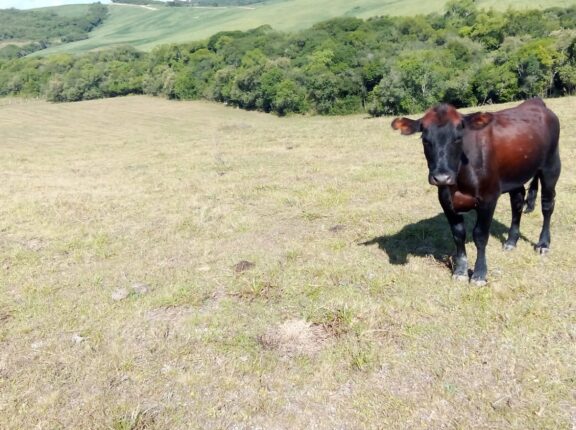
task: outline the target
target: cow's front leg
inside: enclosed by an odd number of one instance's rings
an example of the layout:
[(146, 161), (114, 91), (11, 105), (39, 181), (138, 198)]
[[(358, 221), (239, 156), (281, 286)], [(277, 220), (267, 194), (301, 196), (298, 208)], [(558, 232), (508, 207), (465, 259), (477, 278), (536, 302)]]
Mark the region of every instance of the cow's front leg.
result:
[(453, 279), (458, 280), (464, 280), (468, 281), (468, 265), (465, 247), (466, 234), (466, 230), (463, 216), (456, 213), (452, 207), (450, 190), (446, 187), (441, 187), (439, 190), (439, 200), (449, 223), (452, 234), (456, 247), (456, 254), (453, 261)]
[(477, 250), (477, 257), (471, 281), (480, 286), (485, 285), (487, 276), (486, 249), (487, 242), (489, 237), (490, 229), (497, 200), (481, 204), (477, 209), (477, 220), (473, 232), (473, 237)]

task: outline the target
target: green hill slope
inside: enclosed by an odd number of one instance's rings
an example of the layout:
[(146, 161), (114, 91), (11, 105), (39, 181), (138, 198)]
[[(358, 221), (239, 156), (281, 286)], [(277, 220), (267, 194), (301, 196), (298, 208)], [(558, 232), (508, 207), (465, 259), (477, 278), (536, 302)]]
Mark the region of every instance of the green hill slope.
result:
[[(109, 5), (110, 16), (103, 25), (90, 34), (89, 39), (45, 50), (41, 53), (70, 52), (81, 52), (113, 46), (128, 44), (142, 50), (148, 51), (158, 44), (196, 40), (205, 38), (219, 31), (228, 30), (244, 30), (266, 24), (283, 31), (290, 31), (309, 27), (317, 22), (339, 16), (354, 16), (362, 18), (379, 15), (410, 15), (418, 13), (428, 13), (442, 10), (446, 2), (442, 0), (430, 0), (426, 2), (419, 0), (355, 0), (317, 0), (312, 3), (308, 0), (277, 0), (262, 4), (257, 4), (252, 7), (236, 8), (178, 8), (160, 7), (156, 9), (130, 5)], [(479, 7), (505, 9), (509, 6), (521, 9), (538, 7), (567, 6), (573, 4), (573, 0), (485, 0), (479, 2)]]

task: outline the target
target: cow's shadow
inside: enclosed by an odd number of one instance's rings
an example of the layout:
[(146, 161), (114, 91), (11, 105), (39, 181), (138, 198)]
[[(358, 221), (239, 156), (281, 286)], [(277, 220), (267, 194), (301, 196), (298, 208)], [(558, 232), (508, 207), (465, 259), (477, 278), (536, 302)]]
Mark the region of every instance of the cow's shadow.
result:
[[(435, 216), (406, 226), (396, 233), (388, 236), (379, 236), (358, 244), (366, 246), (377, 244), (379, 248), (386, 253), (391, 264), (403, 265), (407, 263), (408, 256), (430, 256), (447, 265), (451, 265), (447, 257), (455, 253), (455, 246), (447, 220), (442, 212)], [(490, 236), (504, 243), (507, 237), (508, 227), (495, 219), (492, 220)], [(467, 247), (473, 246), (472, 233), (476, 218), (475, 214), (465, 214), (465, 221), (467, 236)], [(519, 239), (529, 241), (522, 234)]]

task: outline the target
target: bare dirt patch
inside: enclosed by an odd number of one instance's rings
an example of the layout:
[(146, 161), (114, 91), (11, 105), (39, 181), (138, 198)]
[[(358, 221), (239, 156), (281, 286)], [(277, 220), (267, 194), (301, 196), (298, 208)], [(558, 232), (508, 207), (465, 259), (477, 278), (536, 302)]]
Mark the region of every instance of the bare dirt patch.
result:
[(327, 342), (329, 335), (322, 326), (313, 324), (301, 319), (291, 319), (284, 322), (270, 329), (258, 339), (265, 348), (278, 351), (281, 355), (289, 357), (300, 355), (312, 356), (320, 352)]
[(255, 267), (255, 263), (244, 260), (241, 260), (243, 261), (238, 262), (233, 268), (236, 273), (239, 273), (244, 272), (251, 269)]

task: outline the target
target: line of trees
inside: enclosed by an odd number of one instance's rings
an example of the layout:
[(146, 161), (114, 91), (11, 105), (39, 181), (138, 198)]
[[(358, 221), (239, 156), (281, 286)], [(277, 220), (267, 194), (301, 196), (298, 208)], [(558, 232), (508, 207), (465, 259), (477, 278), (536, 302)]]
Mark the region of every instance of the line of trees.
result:
[(266, 25), (249, 31), (221, 32), (204, 41), (160, 46), (147, 54), (127, 47), (75, 56), (65, 54), (0, 61), (0, 95), (20, 95), (44, 97), (52, 101), (74, 101), (131, 94), (148, 94), (177, 99), (208, 99), (247, 109), (286, 115), (293, 113), (340, 114), (367, 112), (373, 115), (417, 113), (442, 100), (458, 107), (504, 102), (536, 96), (559, 96), (576, 93), (576, 7), (501, 12), (478, 9), (472, 0), (456, 0), (449, 3), (444, 13), (406, 17), (377, 17), (366, 20), (348, 17), (329, 20), (297, 33), (279, 33)]

